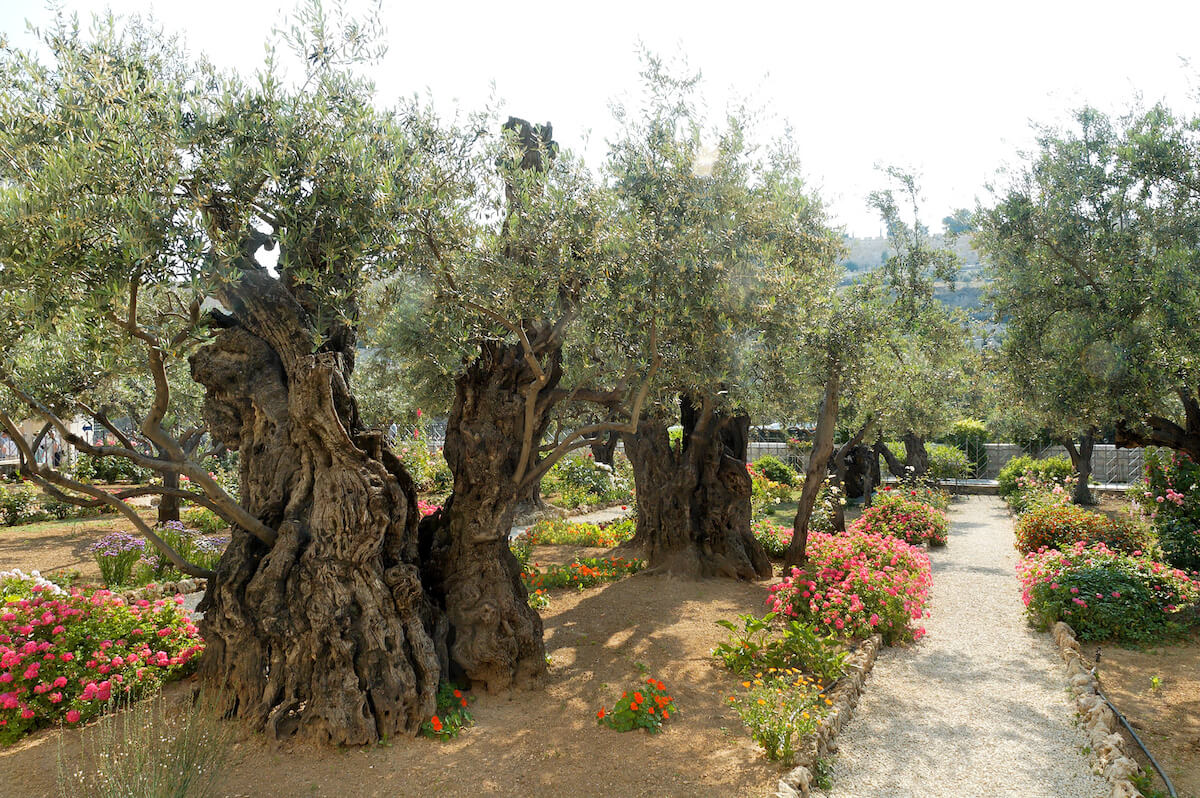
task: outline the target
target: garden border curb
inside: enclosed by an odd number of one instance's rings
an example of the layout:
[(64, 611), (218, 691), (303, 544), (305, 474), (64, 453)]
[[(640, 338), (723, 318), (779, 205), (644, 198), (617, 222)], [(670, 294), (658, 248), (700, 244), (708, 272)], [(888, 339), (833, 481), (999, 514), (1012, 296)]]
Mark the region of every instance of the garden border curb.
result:
[(861, 643), (857, 650), (848, 657), (846, 663), (847, 674), (833, 688), (827, 697), (833, 702), (829, 713), (818, 722), (815, 731), (801, 739), (795, 761), (797, 765), (780, 779), (775, 794), (776, 798), (808, 798), (816, 778), (815, 773), (818, 761), (837, 750), (835, 738), (849, 721), (862, 693), (866, 678), (871, 671), (883, 642), (881, 635), (877, 634)]
[(1065, 622), (1057, 621), (1050, 630), (1066, 666), (1069, 686), (1079, 715), (1091, 742), (1091, 757), (1111, 786), (1110, 798), (1143, 798), (1143, 794), (1132, 784), (1131, 777), (1142, 770), (1128, 751), (1124, 737), (1119, 733), (1117, 717), (1098, 693), (1098, 680), (1082, 659), (1080, 648), (1073, 629)]

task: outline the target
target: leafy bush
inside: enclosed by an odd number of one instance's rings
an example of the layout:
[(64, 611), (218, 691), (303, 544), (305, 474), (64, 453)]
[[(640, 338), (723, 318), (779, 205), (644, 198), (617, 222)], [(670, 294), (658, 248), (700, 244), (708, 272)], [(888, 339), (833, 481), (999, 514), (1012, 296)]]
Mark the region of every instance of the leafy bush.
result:
[(1012, 459), (1002, 467), (998, 475), (999, 492), (1002, 497), (1008, 497), (1016, 494), (1024, 487), (1019, 481), (1022, 477), (1034, 480), (1039, 483), (1053, 483), (1064, 487), (1075, 472), (1069, 460), (1064, 457), (1056, 457), (1037, 459), (1025, 454)]
[(214, 512), (204, 507), (195, 507), (184, 510), (181, 515), (188, 527), (196, 530), (200, 533), (207, 536), (215, 536), (228, 529), (228, 523)]
[(791, 527), (787, 527), (765, 519), (752, 521), (751, 529), (754, 536), (764, 548), (769, 557), (780, 558), (785, 555), (792, 539), (793, 531)]
[(652, 734), (661, 731), (663, 722), (670, 719), (672, 713), (678, 713), (672, 697), (667, 691), (663, 682), (648, 677), (644, 687), (623, 693), (622, 697), (611, 710), (602, 707), (596, 714), (598, 723), (621, 732), (625, 732), (641, 728)]
[(918, 478), (903, 479), (896, 486), (888, 485), (882, 486), (876, 496), (884, 495), (899, 496), (907, 500), (926, 504), (939, 510), (944, 511), (948, 509), (952, 498), (950, 493)]
[(30, 485), (23, 483), (18, 483), (13, 485), (6, 485), (0, 484), (0, 524), (7, 526), (15, 526), (47, 520), (47, 514), (43, 512), (38, 504), (36, 490)]
[(424, 494), (436, 493), (441, 494), (449, 492), (453, 486), (453, 476), (445, 460), (441, 449), (433, 450), (420, 437), (419, 431), (413, 431), (417, 437), (397, 441), (394, 445), (395, 452), (413, 480), (417, 491)]
[(78, 590), (68, 593), (41, 582), (10, 576), (0, 578), (0, 657), (0, 743), (11, 743), (34, 729), (63, 722), (74, 725), (99, 713), (113, 695), (127, 692), (135, 696), (157, 689), (163, 682), (185, 674), (204, 645), (181, 605), (181, 595), (172, 600), (140, 601), (132, 605), (103, 589), (87, 596)]
[(819, 634), (813, 626), (792, 619), (784, 623), (781, 629), (775, 622), (778, 614), (771, 612), (760, 619), (751, 614), (741, 615), (738, 619), (740, 626), (728, 620), (721, 620), (716, 623), (730, 632), (729, 640), (718, 645), (711, 653), (729, 669), (741, 675), (755, 671), (778, 671), (793, 669), (813, 676), (827, 684), (834, 682), (843, 672), (846, 654), (842, 646), (832, 639)]
[(909, 622), (926, 616), (925, 605), (931, 580), (931, 567), (928, 555), (921, 549), (894, 537), (849, 530), (844, 536), (810, 532), (806, 570), (795, 568), (778, 584), (771, 587), (767, 603), (770, 610), (784, 616), (823, 624), (845, 637), (866, 637), (878, 631), (888, 643), (919, 638), (925, 634), (923, 627), (912, 628)]
[(569, 565), (550, 565), (543, 572), (533, 568), (522, 573), (522, 578), (528, 592), (565, 587), (574, 587), (580, 590), (633, 575), (644, 567), (644, 562), (640, 560), (626, 560), (622, 558), (596, 558), (585, 557), (577, 558)]
[(1154, 642), (1183, 629), (1185, 615), (1200, 599), (1200, 585), (1181, 570), (1172, 568), (1145, 555), (1137, 556), (1115, 551), (1102, 544), (1088, 546), (1081, 541), (1070, 547), (1066, 552), (1050, 549), (1027, 555), (1016, 567), (1023, 589), (1022, 597), (1032, 621), (1045, 626), (1061, 620), (1071, 625), (1081, 640), (1113, 640), (1136, 643)]
[(927, 543), (934, 546), (947, 545), (949, 522), (944, 513), (928, 504), (910, 500), (897, 492), (879, 492), (871, 507), (865, 509), (860, 517), (849, 525), (848, 531), (862, 534), (891, 536), (899, 538), (910, 544)]
[(752, 517), (757, 518), (762, 517), (768, 508), (791, 500), (793, 493), (792, 488), (788, 485), (774, 481), (759, 468), (757, 463), (748, 463), (746, 467), (752, 482), (752, 494), (751, 499)]
[(928, 476), (934, 480), (967, 478), (972, 472), (972, 464), (964, 451), (956, 446), (935, 443), (928, 446), (929, 456), (929, 469)]
[(153, 471), (137, 465), (124, 457), (110, 456), (96, 456), (80, 453), (73, 468), (74, 477), (80, 481), (110, 484), (115, 483), (145, 483), (152, 479)]
[(985, 445), (990, 438), (990, 434), (985, 423), (975, 419), (960, 419), (954, 423), (951, 432), (945, 437), (945, 442), (953, 445), (966, 452), (970, 461), (972, 468), (970, 476), (979, 477), (986, 473), (988, 459)]
[(554, 503), (570, 509), (586, 506), (602, 505), (631, 502), (633, 497), (632, 488), (633, 482), (631, 474), (626, 473), (628, 461), (621, 455), (614, 457), (614, 467), (599, 463), (588, 453), (578, 457), (565, 457), (552, 467), (541, 481), (543, 494), (553, 498)]
[(800, 740), (815, 731), (818, 722), (827, 712), (829, 700), (823, 698), (817, 686), (800, 674), (759, 674), (751, 681), (742, 682), (749, 691), (731, 699), (743, 723), (769, 760), (793, 764)]
[(464, 729), (474, 724), (474, 718), (468, 708), (469, 702), (474, 700), (474, 697), (464, 693), (449, 683), (442, 682), (437, 693), (437, 711), (430, 719), (423, 722), (419, 733), (423, 736), (444, 741), (453, 739)]
[[(203, 535), (200, 531), (186, 527), (181, 522), (169, 522), (157, 531), (165, 542), (177, 551), (184, 559), (193, 564), (210, 570), (214, 569), (229, 540), (226, 536)], [(150, 545), (146, 545), (144, 556), (138, 562), (135, 575), (137, 584), (145, 584), (153, 581), (172, 580), (182, 578), (182, 574), (176, 570), (169, 560)]]
[(1200, 467), (1184, 454), (1152, 449), (1146, 452), (1144, 485), (1134, 493), (1134, 497), (1156, 528), (1164, 559), (1173, 566), (1192, 571), (1200, 571)]
[(1047, 548), (1063, 550), (1081, 541), (1087, 544), (1102, 543), (1112, 549), (1125, 552), (1148, 551), (1154, 547), (1154, 538), (1150, 530), (1130, 519), (1115, 519), (1102, 514), (1067, 504), (1039, 506), (1023, 514), (1018, 520), (1015, 528), (1016, 548), (1025, 554)]
[(631, 519), (622, 519), (616, 522), (602, 525), (587, 523), (573, 522), (563, 519), (542, 519), (531, 526), (522, 536), (532, 545), (573, 545), (595, 547), (614, 547), (632, 538), (635, 531), (635, 521)]
[(788, 486), (796, 486), (799, 482), (799, 478), (795, 470), (787, 464), (773, 456), (768, 455), (753, 461), (756, 468), (770, 480)]

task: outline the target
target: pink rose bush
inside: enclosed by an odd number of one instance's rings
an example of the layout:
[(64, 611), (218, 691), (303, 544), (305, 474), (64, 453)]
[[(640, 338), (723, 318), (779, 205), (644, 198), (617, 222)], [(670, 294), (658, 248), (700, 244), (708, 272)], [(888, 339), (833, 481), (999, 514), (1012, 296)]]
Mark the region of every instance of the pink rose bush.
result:
[(78, 723), (96, 715), (117, 693), (143, 693), (187, 672), (204, 645), (182, 605), (182, 596), (152, 602), (143, 600), (130, 604), (105, 589), (91, 593), (55, 591), (36, 581), (10, 576), (0, 581), (0, 744), (10, 744), (35, 729), (61, 722)]
[(949, 522), (944, 512), (924, 502), (911, 500), (897, 492), (880, 492), (876, 496), (872, 506), (863, 510), (862, 515), (848, 526), (848, 531), (872, 535), (884, 535), (897, 537), (912, 545), (923, 543), (933, 546), (947, 545)]
[(809, 535), (807, 569), (793, 568), (790, 575), (771, 588), (767, 603), (771, 610), (784, 616), (822, 625), (847, 638), (864, 637), (879, 632), (887, 643), (919, 639), (925, 633), (923, 627), (912, 625), (928, 615), (925, 607), (931, 582), (931, 563), (924, 550), (892, 535), (864, 531), (852, 527), (845, 535), (833, 535), (817, 532)]
[(1040, 626), (1048, 626), (1060, 620), (1070, 624), (1082, 641), (1115, 640), (1136, 643), (1154, 642), (1183, 629), (1185, 616), (1200, 600), (1200, 583), (1183, 571), (1158, 561), (1140, 551), (1129, 553), (1114, 550), (1102, 543), (1089, 544), (1079, 541), (1063, 550), (1044, 548), (1023, 558), (1017, 567), (1024, 602), (1031, 620)]

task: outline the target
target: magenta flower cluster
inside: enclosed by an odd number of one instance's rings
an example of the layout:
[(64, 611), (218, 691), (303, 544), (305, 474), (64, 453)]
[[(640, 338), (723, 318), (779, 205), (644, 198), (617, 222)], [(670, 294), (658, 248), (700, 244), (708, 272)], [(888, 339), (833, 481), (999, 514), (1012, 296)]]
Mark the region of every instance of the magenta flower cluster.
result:
[(36, 583), (8, 580), (3, 583), (4, 601), (0, 606), (0, 743), (10, 743), (37, 728), (61, 722), (76, 724), (98, 713), (115, 694), (123, 692), (139, 694), (185, 672), (204, 647), (197, 630), (181, 606), (182, 596), (154, 601), (141, 600), (131, 604), (103, 589), (86, 596), (79, 591), (57, 596)]
[(804, 571), (796, 567), (779, 584), (772, 587), (767, 602), (771, 610), (785, 616), (825, 625), (844, 637), (864, 637), (879, 632), (888, 643), (918, 639), (925, 634), (924, 627), (913, 625), (929, 615), (925, 608), (931, 583), (931, 563), (925, 551), (894, 536), (851, 529), (844, 535), (812, 533), (807, 547), (808, 562)]
[(878, 494), (873, 505), (863, 511), (862, 515), (849, 526), (848, 530), (865, 534), (888, 535), (900, 538), (911, 545), (926, 543), (932, 546), (947, 545), (949, 524), (946, 514), (924, 502), (913, 500), (894, 492)]

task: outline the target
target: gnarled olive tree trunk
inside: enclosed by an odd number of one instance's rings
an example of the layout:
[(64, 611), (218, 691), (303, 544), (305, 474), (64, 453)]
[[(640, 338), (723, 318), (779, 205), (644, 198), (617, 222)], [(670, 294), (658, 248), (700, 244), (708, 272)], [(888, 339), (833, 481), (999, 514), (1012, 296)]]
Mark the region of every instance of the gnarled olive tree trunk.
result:
[(912, 469), (908, 472), (908, 476), (923, 477), (929, 471), (929, 456), (925, 444), (925, 439), (910, 430), (906, 432), (902, 439), (905, 446), (905, 459), (904, 464), (906, 469)]
[[(482, 345), (478, 356), (457, 380), (455, 401), (449, 417), (443, 453), (454, 476), (454, 490), (441, 512), (422, 523), (421, 544), (427, 586), (445, 612), (450, 624), (449, 649), (452, 673), (466, 675), (472, 683), (490, 691), (535, 685), (546, 674), (542, 618), (528, 606), (528, 596), (520, 578), (520, 567), (508, 546), (510, 528), (521, 496), (515, 479), (526, 430), (526, 392), (535, 379), (519, 345), (489, 342)], [(561, 377), (561, 353), (556, 350), (540, 358), (547, 379), (541, 390), (549, 394)], [(534, 448), (542, 440), (548, 421), (549, 401), (538, 402), (531, 438)]]
[(625, 449), (633, 467), (638, 504), (637, 529), (634, 544), (641, 544), (652, 570), (693, 578), (726, 577), (748, 580), (768, 578), (773, 570), (764, 549), (753, 536), (750, 526), (752, 485), (746, 466), (749, 420), (746, 416), (724, 416), (705, 407), (701, 410), (685, 399), (682, 403), (683, 438), (681, 447), (672, 447), (666, 424), (655, 420), (641, 420), (636, 434), (624, 435)]
[(213, 439), (241, 452), (241, 505), (275, 534), (264, 539), (236, 526), (201, 604), (200, 630), (206, 642), (200, 675), (226, 689), (227, 710), (280, 737), (292, 734), (325, 744), (360, 745), (415, 731), (433, 712), (445, 654), (438, 651), (446, 624), (424, 591), (418, 566), (416, 494), (399, 461), (382, 447), (380, 435), (361, 431), (347, 381), (352, 368), (353, 336), (314, 354), (306, 345), (313, 338), (304, 323), (305, 312), (273, 279), (261, 274), (247, 276), (240, 292), (224, 299), (234, 309), (225, 329), (191, 359), (192, 375), (207, 391), (203, 412)]

